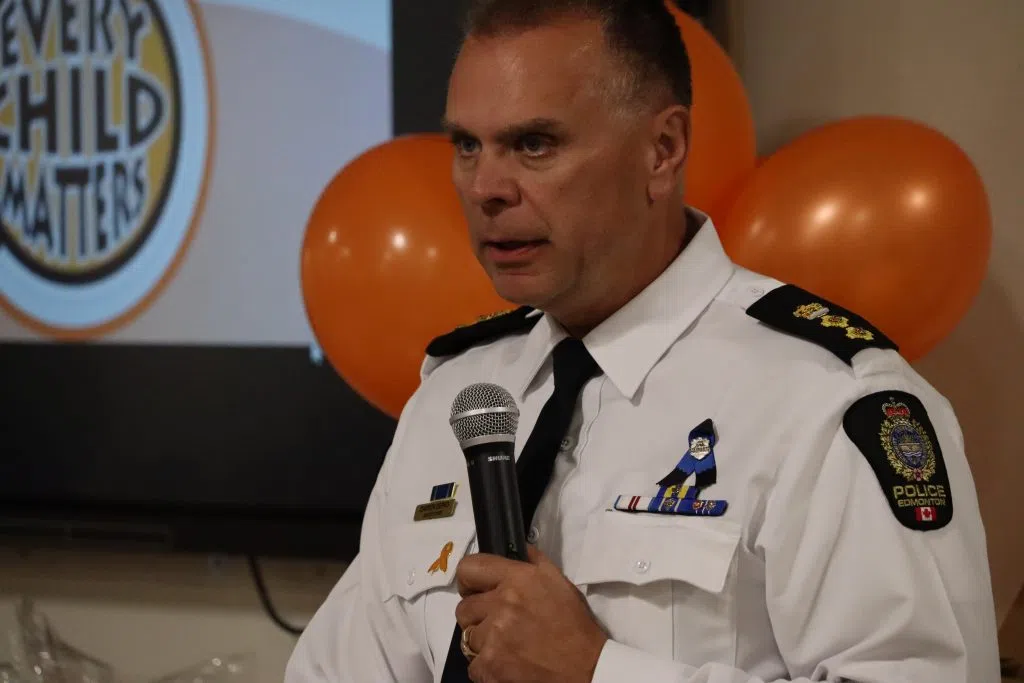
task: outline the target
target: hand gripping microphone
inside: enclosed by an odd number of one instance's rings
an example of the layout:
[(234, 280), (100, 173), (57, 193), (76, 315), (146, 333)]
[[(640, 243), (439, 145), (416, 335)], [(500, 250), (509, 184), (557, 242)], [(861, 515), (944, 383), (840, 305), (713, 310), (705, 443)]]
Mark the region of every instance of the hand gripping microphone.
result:
[(518, 488), (514, 451), (519, 412), (513, 397), (503, 387), (488, 383), (477, 383), (464, 388), (453, 401), (449, 421), (466, 459), (470, 489), (480, 551), (523, 561), (528, 559), (525, 531)]

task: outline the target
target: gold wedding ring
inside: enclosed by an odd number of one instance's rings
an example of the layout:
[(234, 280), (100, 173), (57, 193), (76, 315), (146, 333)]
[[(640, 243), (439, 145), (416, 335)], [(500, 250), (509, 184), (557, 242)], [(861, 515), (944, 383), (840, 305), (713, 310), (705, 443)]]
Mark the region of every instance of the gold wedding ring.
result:
[(460, 643), (461, 650), (465, 657), (470, 661), (478, 655), (471, 647), (469, 643), (470, 633), (475, 626), (476, 625), (468, 625), (462, 632)]

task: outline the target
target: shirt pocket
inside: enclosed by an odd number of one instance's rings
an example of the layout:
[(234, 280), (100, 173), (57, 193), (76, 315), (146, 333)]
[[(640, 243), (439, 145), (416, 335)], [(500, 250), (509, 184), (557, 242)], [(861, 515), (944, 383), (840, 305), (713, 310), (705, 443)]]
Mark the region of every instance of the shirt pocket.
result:
[(735, 655), (735, 557), (740, 538), (740, 527), (729, 520), (622, 512), (604, 510), (589, 516), (579, 563), (572, 578), (586, 595), (591, 608), (612, 639), (655, 655), (699, 666), (706, 662), (734, 663)]
[(455, 623), (454, 610), (460, 599), (454, 580), (457, 566), (465, 555), (475, 550), (475, 526), (471, 520), (446, 519), (404, 523), (388, 530), (386, 569), (389, 589), (385, 600), (399, 599), (409, 619), (409, 625), (428, 661), (443, 666)]

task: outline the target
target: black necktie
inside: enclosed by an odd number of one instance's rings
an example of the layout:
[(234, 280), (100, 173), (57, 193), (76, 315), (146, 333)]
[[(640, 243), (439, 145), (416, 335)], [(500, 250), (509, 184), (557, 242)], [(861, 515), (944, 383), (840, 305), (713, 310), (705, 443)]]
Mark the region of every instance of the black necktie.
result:
[[(517, 461), (517, 475), (524, 523), (529, 526), (552, 473), (561, 442), (571, 422), (581, 389), (600, 369), (580, 339), (566, 338), (557, 344), (553, 352), (554, 391), (541, 410), (536, 423)], [(462, 653), (460, 645), (462, 630), (456, 623), (450, 646), (441, 683), (468, 683), (468, 661)]]

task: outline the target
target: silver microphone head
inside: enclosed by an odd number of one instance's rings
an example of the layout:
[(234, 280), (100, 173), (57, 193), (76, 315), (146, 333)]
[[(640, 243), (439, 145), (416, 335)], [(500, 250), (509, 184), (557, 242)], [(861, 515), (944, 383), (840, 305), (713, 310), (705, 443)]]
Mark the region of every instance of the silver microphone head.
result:
[(469, 447), (487, 443), (514, 442), (518, 425), (519, 411), (514, 399), (508, 391), (502, 387), (492, 383), (477, 383), (465, 387), (454, 399), (451, 409), (450, 423), (461, 448), (465, 449)]

